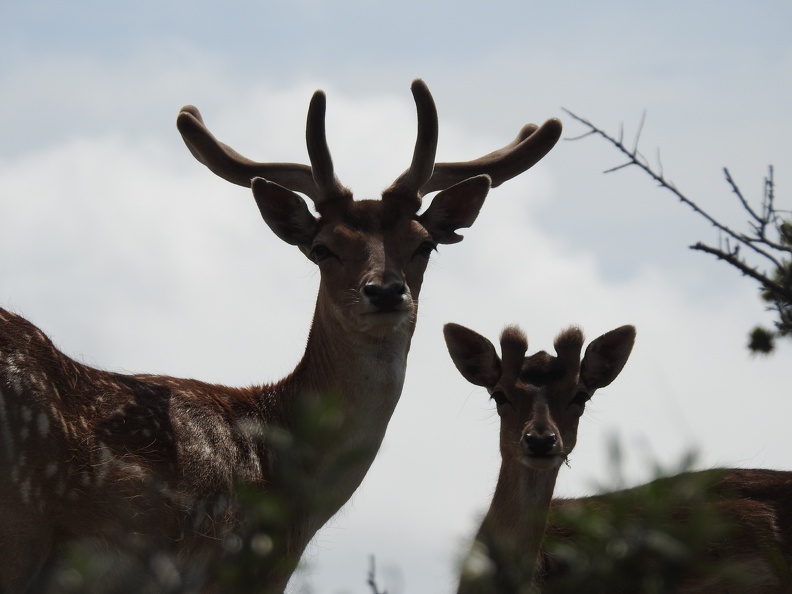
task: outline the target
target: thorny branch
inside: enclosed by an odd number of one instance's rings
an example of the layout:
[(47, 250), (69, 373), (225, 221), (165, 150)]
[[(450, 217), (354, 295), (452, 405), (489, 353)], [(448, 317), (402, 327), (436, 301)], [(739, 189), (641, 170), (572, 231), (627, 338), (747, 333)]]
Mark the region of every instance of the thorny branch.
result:
[[(724, 175), (729, 186), (743, 208), (749, 215), (750, 234), (741, 233), (722, 223), (681, 192), (664, 175), (658, 152), (658, 170), (653, 169), (644, 156), (639, 152), (638, 147), (645, 120), (645, 112), (642, 116), (632, 149), (625, 147), (623, 127), (617, 140), (587, 120), (565, 109), (565, 112), (588, 129), (585, 133), (570, 140), (577, 140), (593, 135), (602, 137), (626, 157), (628, 161), (604, 171), (610, 173), (633, 166), (642, 170), (661, 187), (671, 192), (681, 201), (719, 230), (725, 237), (718, 249), (699, 242), (689, 248), (708, 253), (725, 262), (761, 284), (763, 297), (779, 315), (775, 323), (777, 336), (792, 336), (792, 224), (788, 213), (781, 213), (775, 206), (775, 187), (772, 165), (764, 182), (764, 193), (760, 211), (755, 210), (744, 196), (728, 170), (724, 167)], [(740, 252), (741, 245), (764, 259), (770, 266), (771, 272), (761, 272), (758, 267), (750, 266)], [(772, 348), (772, 339), (768, 338), (768, 347), (756, 347), (752, 337), (751, 350), (769, 352)], [(778, 235), (777, 240), (770, 236), (769, 231)], [(760, 328), (753, 332), (767, 332)]]

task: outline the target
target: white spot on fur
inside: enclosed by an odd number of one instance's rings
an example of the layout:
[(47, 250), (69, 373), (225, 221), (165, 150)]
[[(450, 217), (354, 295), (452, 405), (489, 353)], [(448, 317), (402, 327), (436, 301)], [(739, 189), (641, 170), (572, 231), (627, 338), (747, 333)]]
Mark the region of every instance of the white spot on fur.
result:
[(22, 498), (23, 503), (28, 504), (30, 503), (31, 486), (30, 482), (30, 478), (28, 478), (19, 485), (19, 491)]
[(33, 412), (31, 408), (27, 406), (20, 407), (20, 412), (22, 419), (25, 424), (29, 424), (32, 419)]
[(109, 471), (113, 458), (111, 451), (101, 442), (99, 442), (98, 446), (100, 457), (99, 455), (98, 472), (96, 478), (96, 483), (98, 487), (103, 483)]
[(45, 412), (41, 412), (38, 416), (37, 423), (39, 433), (42, 437), (46, 437), (48, 435), (50, 427), (50, 422)]

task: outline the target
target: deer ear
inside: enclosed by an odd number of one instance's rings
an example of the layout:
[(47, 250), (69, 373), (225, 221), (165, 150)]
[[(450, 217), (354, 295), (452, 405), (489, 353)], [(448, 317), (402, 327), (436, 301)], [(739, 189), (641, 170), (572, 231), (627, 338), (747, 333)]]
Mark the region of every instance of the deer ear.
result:
[(427, 210), (418, 219), (438, 243), (447, 244), (457, 243), (464, 238), (455, 232), (459, 229), (470, 227), (476, 219), (491, 186), (491, 178), (486, 175), (479, 175), (460, 182), (440, 192), (435, 196)]
[(457, 324), (449, 323), (444, 326), (443, 332), (449, 353), (455, 365), (464, 378), (473, 384), (485, 387), (494, 387), (501, 377), (501, 362), (493, 345), (488, 339), (469, 329)]
[(581, 379), (587, 388), (592, 391), (610, 384), (619, 374), (628, 360), (635, 341), (636, 331), (632, 325), (625, 325), (609, 332), (595, 339), (587, 348), (581, 366)]
[(277, 236), (287, 243), (304, 248), (309, 248), (318, 229), (318, 221), (311, 213), (305, 201), (296, 193), (276, 183), (258, 177), (253, 179), (251, 185), (256, 202), (263, 218), (268, 225)]

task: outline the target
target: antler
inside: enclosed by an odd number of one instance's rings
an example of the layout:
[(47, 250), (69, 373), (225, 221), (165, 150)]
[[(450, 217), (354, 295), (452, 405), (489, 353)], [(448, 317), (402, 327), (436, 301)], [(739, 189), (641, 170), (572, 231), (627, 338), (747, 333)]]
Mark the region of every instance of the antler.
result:
[(254, 177), (262, 177), (292, 190), (305, 194), (313, 200), (321, 200), (318, 186), (314, 180), (311, 167), (302, 164), (290, 163), (259, 163), (246, 158), (227, 145), (217, 140), (208, 130), (198, 109), (190, 104), (182, 108), (177, 118), (177, 126), (187, 147), (196, 159), (220, 177), (232, 183), (249, 188)]
[(246, 158), (215, 138), (206, 127), (198, 109), (193, 106), (184, 106), (177, 117), (177, 126), (188, 148), (198, 161), (204, 164), (214, 173), (230, 182), (250, 188), (252, 178), (260, 177), (308, 196), (318, 208), (321, 204), (339, 198), (351, 198), (351, 193), (335, 177), (333, 165), (326, 139), (325, 126), (326, 97), (322, 91), (315, 91), (309, 106), (306, 129), (306, 140), (311, 166), (294, 163), (260, 163)]
[[(260, 163), (246, 158), (215, 138), (207, 128), (198, 109), (190, 105), (183, 107), (177, 119), (177, 126), (188, 148), (198, 161), (204, 164), (217, 175), (233, 183), (248, 187), (254, 177), (261, 177), (308, 196), (317, 205), (341, 197), (351, 197), (350, 192), (335, 177), (333, 165), (326, 139), (325, 126), (326, 96), (322, 91), (315, 91), (309, 107), (306, 130), (306, 139), (311, 167), (294, 163)], [(418, 135), (410, 168), (390, 188), (402, 194), (419, 196), (420, 188), (432, 177), (438, 137), (438, 121), (436, 107), (426, 84), (417, 78), (411, 86), (418, 113)]]
[(387, 192), (392, 192), (402, 195), (421, 197), (420, 189), (432, 178), (435, 162), (438, 139), (438, 118), (435, 103), (427, 86), (422, 79), (415, 79), (411, 85), (411, 89), (416, 105), (418, 120), (418, 133), (410, 168), (401, 175), (391, 186)]
[(326, 108), (326, 97), (323, 91), (314, 92), (309, 106), (306, 129), (306, 140), (309, 157), (312, 167), (312, 178), (319, 191), (319, 199), (311, 197), (318, 208), (320, 203), (340, 198), (351, 199), (351, 192), (341, 184), (335, 176), (332, 160), (326, 138), (325, 116)]
[[(351, 193), (335, 177), (333, 165), (326, 139), (325, 126), (326, 97), (322, 91), (317, 91), (312, 98), (307, 117), (306, 138), (311, 166), (294, 163), (263, 163), (250, 160), (215, 138), (206, 127), (198, 109), (190, 105), (183, 107), (177, 119), (177, 126), (187, 146), (196, 159), (217, 175), (235, 184), (249, 187), (253, 178), (260, 177), (306, 195), (318, 206), (322, 203), (339, 198), (351, 198)], [(527, 170), (544, 157), (559, 139), (562, 127), (558, 119), (547, 120), (542, 126), (531, 124), (525, 125), (513, 142), (478, 159), (465, 162), (434, 163), (438, 134), (438, 121), (436, 107), (426, 84), (417, 78), (411, 86), (418, 114), (418, 134), (411, 165), (390, 187), (387, 193), (420, 197), (428, 193), (445, 189), (468, 178), (483, 174), (489, 175), (495, 187)]]
[(420, 189), (421, 195), (445, 189), (468, 178), (482, 174), (488, 174), (492, 180), (491, 187), (495, 187), (527, 170), (543, 158), (553, 147), (560, 137), (562, 130), (561, 120), (552, 117), (540, 126), (529, 124), (524, 126), (514, 141), (499, 149), (477, 159), (465, 162), (452, 162), (436, 163), (431, 178)]

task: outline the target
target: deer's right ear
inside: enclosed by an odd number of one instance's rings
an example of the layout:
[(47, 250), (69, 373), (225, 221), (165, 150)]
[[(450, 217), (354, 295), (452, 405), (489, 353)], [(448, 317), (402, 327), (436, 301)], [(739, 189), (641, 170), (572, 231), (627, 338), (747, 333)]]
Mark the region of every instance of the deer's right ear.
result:
[(476, 385), (486, 387), (494, 387), (501, 377), (501, 362), (493, 345), (488, 339), (469, 329), (457, 324), (449, 323), (444, 326), (443, 332), (449, 353), (455, 365), (464, 378)]
[(464, 237), (456, 233), (457, 229), (470, 227), (476, 219), (491, 186), (491, 178), (486, 175), (479, 175), (467, 179), (440, 192), (436, 195), (427, 209), (419, 218), (420, 222), (432, 236), (435, 241), (442, 244), (450, 244), (460, 242)]
[(285, 242), (305, 249), (309, 248), (318, 229), (318, 221), (310, 211), (304, 200), (296, 193), (276, 183), (258, 177), (253, 179), (251, 185), (256, 202), (263, 218), (275, 234)]

